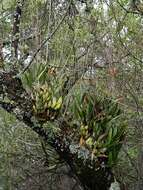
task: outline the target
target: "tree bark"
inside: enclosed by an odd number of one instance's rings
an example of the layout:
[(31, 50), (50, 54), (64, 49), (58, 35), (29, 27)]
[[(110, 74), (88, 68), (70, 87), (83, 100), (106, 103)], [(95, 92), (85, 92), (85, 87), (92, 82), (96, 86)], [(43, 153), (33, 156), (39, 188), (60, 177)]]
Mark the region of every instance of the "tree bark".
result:
[[(40, 136), (44, 139), (56, 150), (60, 157), (60, 159), (64, 160), (70, 167), (72, 171), (79, 179), (85, 190), (108, 190), (113, 179), (113, 175), (110, 168), (105, 165), (101, 167), (103, 160), (98, 160), (95, 162), (91, 161), (90, 156), (85, 163), (83, 158), (79, 158), (77, 152), (72, 153), (69, 146), (73, 143), (70, 135), (73, 131), (68, 125), (63, 118), (59, 118), (55, 121), (56, 125), (58, 123), (61, 129), (60, 134), (56, 134), (53, 136), (50, 135), (49, 132), (44, 129), (41, 122), (37, 120), (35, 123), (32, 118), (34, 117), (32, 109), (32, 100), (23, 87), (20, 79), (15, 77), (15, 73), (13, 72), (6, 73), (5, 71), (0, 74), (0, 92), (4, 97), (7, 93), (7, 96), (10, 101), (9, 103), (5, 102), (1, 101), (0, 103), (0, 107), (7, 111), (7, 112), (11, 113), (15, 115), (17, 119), (23, 122)], [(10, 103), (11, 101), (15, 103)]]

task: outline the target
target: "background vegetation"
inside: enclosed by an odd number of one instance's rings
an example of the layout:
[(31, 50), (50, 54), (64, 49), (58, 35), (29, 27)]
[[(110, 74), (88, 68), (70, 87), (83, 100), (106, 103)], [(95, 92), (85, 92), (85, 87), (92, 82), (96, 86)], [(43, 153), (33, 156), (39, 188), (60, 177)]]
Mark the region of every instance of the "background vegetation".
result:
[[(118, 181), (122, 190), (141, 190), (143, 186), (143, 169), (142, 165), (143, 157), (142, 141), (143, 125), (143, 57), (142, 53), (143, 37), (143, 4), (142, 0), (74, 0), (63, 1), (53, 0), (23, 0), (19, 1), (11, 0), (0, 0), (0, 108), (0, 158), (0, 189), (8, 190), (41, 189), (79, 189), (83, 188), (96, 189), (107, 188), (113, 179)], [(89, 180), (89, 176), (95, 176), (94, 183)], [(67, 160), (71, 163), (71, 154), (75, 163), (71, 166)], [(55, 142), (60, 143), (60, 150), (56, 147)], [(102, 172), (107, 171), (108, 177)]]

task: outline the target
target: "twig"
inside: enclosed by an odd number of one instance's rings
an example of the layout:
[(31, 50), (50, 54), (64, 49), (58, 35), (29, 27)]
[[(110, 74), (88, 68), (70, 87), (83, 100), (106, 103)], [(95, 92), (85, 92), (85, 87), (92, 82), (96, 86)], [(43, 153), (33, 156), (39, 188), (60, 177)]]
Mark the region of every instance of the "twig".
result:
[(122, 148), (124, 153), (125, 153), (129, 161), (133, 167), (136, 171), (137, 174), (139, 174), (139, 171), (135, 164), (133, 160), (130, 156), (126, 149), (124, 147)]
[(135, 14), (142, 16), (143, 16), (143, 14), (136, 6), (137, 11), (132, 11), (128, 9), (127, 9), (117, 0), (117, 2), (119, 5), (126, 13)]
[(18, 78), (21, 74), (25, 73), (26, 70), (30, 67), (37, 55), (40, 51), (43, 46), (49, 41), (50, 41), (55, 34), (58, 30), (65, 19), (69, 9), (71, 2), (70, 0), (70, 2), (66, 11), (66, 12), (61, 20), (55, 29), (48, 38), (43, 41), (40, 45), (39, 47), (35, 52), (32, 57), (31, 61), (29, 63), (17, 76)]

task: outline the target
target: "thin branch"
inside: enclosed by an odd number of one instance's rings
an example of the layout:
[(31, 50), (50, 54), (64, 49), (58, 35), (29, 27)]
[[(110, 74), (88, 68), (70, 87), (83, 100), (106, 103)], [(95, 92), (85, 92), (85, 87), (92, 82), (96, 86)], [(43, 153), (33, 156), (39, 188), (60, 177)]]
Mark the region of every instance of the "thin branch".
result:
[(49, 41), (51, 40), (58, 30), (64, 21), (67, 15), (71, 2), (70, 0), (70, 2), (66, 11), (66, 12), (61, 20), (55, 29), (48, 38), (44, 40), (38, 48), (33, 55), (31, 60), (27, 66), (17, 75), (18, 77), (22, 74), (25, 73), (26, 70), (29, 69), (29, 68), (33, 62), (37, 55), (45, 44)]
[[(137, 11), (132, 11), (128, 9), (127, 9), (117, 0), (117, 2), (119, 5), (126, 13), (135, 14), (142, 16), (143, 16), (143, 12), (141, 12), (138, 8)], [(136, 8), (137, 8), (137, 7), (136, 6)]]
[(137, 174), (139, 174), (138, 168), (136, 166), (133, 160), (130, 156), (125, 148), (122, 148), (128, 159), (131, 164), (136, 171)]

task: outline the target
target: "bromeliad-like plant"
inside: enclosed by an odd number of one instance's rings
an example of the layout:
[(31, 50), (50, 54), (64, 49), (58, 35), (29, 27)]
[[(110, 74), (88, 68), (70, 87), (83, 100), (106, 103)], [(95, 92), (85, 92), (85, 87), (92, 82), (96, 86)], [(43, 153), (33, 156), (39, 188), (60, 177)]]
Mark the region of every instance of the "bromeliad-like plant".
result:
[(91, 160), (97, 159), (106, 160), (110, 166), (115, 163), (125, 135), (126, 129), (126, 123), (123, 116), (123, 112), (122, 112), (118, 102), (114, 99), (112, 99), (106, 95), (105, 94), (99, 95), (95, 94), (83, 93), (84, 94), (78, 93), (80, 94), (76, 94), (74, 104), (72, 105), (73, 117), (75, 121), (76, 125), (74, 125), (74, 126), (78, 132), (78, 137), (79, 145), (88, 149), (91, 153)]
[(43, 63), (39, 64), (38, 62), (34, 67), (33, 69), (29, 69), (24, 75), (22, 79), (23, 84), (26, 89), (31, 96), (31, 97), (33, 101), (33, 112), (36, 117), (44, 121), (53, 120), (57, 117), (62, 106), (63, 100), (62, 90), (66, 80), (66, 75), (61, 73), (57, 72), (55, 67), (49, 67)]
[[(96, 160), (100, 159), (102, 160), (106, 160), (110, 166), (115, 163), (125, 135), (126, 129), (126, 123), (124, 118), (123, 113), (117, 100), (110, 97), (106, 94), (101, 92), (100, 90), (96, 90), (96, 93), (84, 92), (79, 91), (75, 94), (71, 105), (72, 113), (68, 110), (66, 114), (64, 113), (63, 119), (66, 120), (66, 131), (70, 130), (69, 137), (71, 144), (70, 148), (73, 152), (73, 144), (78, 145), (79, 149), (84, 148), (88, 151), (88, 157), (91, 156), (91, 160)], [(49, 70), (44, 69), (38, 76), (38, 82), (34, 81), (34, 85), (31, 90), (31, 95), (33, 102), (33, 112), (37, 119), (44, 121), (55, 121), (56, 118), (57, 120), (60, 112), (60, 117), (62, 117), (62, 113), (61, 108), (65, 112), (64, 108), (66, 103), (65, 98), (61, 93), (65, 83), (65, 77), (61, 76), (57, 73), (53, 76)], [(46, 81), (40, 81), (39, 79), (47, 73), (48, 75)], [(74, 128), (72, 132), (71, 126)], [(69, 117), (70, 114), (73, 117)], [(65, 117), (68, 116), (68, 118)]]
[(62, 105), (63, 98), (55, 93), (54, 92), (51, 86), (47, 84), (41, 85), (36, 84), (38, 85), (34, 86), (33, 92), (31, 94), (33, 101), (33, 111), (35, 115), (39, 117), (43, 120), (54, 120), (56, 116), (57, 116)]

